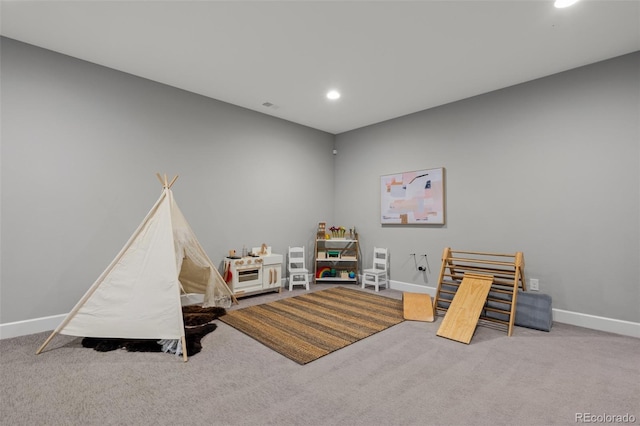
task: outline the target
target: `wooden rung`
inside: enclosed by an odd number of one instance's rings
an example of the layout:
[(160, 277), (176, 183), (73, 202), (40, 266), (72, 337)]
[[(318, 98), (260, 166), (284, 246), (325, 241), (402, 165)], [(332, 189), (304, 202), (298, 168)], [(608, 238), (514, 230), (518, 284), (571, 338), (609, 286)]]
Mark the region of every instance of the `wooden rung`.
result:
[(449, 278), (449, 281), (444, 283), (454, 284), (458, 284), (461, 282), (462, 278), (462, 276), (458, 275), (454, 275), (446, 274), (447, 273), (443, 274), (443, 278), (445, 277)]
[(507, 266), (511, 266), (514, 264), (511, 262), (506, 262), (490, 260), (471, 259), (465, 258), (456, 258), (452, 257), (448, 259), (452, 262), (460, 261), (470, 263), (488, 264), (493, 265)]
[(482, 256), (490, 256), (505, 257), (509, 257), (514, 258), (517, 256), (514, 254), (508, 254), (490, 253), (484, 252), (464, 251), (458, 251), (450, 250), (450, 253), (465, 254), (477, 255)]
[(504, 289), (493, 287), (491, 291), (492, 293), (496, 293), (509, 295), (513, 295), (513, 290), (511, 289)]
[[(507, 285), (512, 286), (514, 277), (501, 276), (497, 277), (493, 274), (490, 275), (494, 275), (494, 283), (503, 283), (503, 285)], [(447, 277), (461, 281), (463, 274), (453, 273), (444, 273), (443, 276)], [(477, 272), (483, 273), (486, 271), (479, 271), (475, 269), (464, 269), (466, 271)], [(511, 281), (507, 281), (505, 280), (511, 277)], [(463, 269), (460, 269), (461, 272)]]
[(492, 312), (497, 313), (508, 315), (510, 314), (510, 310), (506, 310), (495, 308), (485, 306), (483, 310), (488, 312)]
[(444, 267), (443, 273), (448, 276), (454, 276), (454, 277), (462, 275), (462, 273), (467, 272), (477, 273), (489, 275), (493, 275), (495, 279), (502, 279), (513, 280), (517, 276), (519, 276), (521, 271), (513, 270), (515, 271), (507, 270), (499, 270), (492, 268), (475, 267), (471, 266), (463, 265), (452, 267), (448, 266)]
[(516, 272), (514, 268), (514, 270), (508, 269), (490, 268), (477, 265), (459, 264), (451, 264), (446, 267), (451, 270), (467, 270), (471, 271), (475, 270), (480, 273), (484, 273), (494, 275), (494, 277), (497, 275), (504, 275), (508, 277), (513, 277)]
[(495, 277), (499, 277), (503, 276), (508, 278), (512, 278), (516, 274), (516, 270), (506, 269), (502, 269), (485, 267), (478, 265), (469, 265), (466, 264), (462, 265), (448, 266), (447, 268), (454, 274), (459, 271), (468, 271), (472, 272), (476, 271), (478, 273), (492, 275)]
[[(494, 283), (496, 285), (511, 288), (513, 288), (514, 284), (514, 282), (501, 281), (495, 280)], [(520, 286), (522, 285), (518, 284), (519, 287), (522, 287)]]
[[(509, 283), (505, 285), (506, 284), (496, 283), (494, 281), (494, 286), (491, 291), (491, 292), (509, 295), (513, 295), (513, 284)], [(443, 281), (442, 284), (451, 287), (455, 287), (457, 288), (460, 284), (460, 282), (447, 281)], [(443, 288), (439, 292), (448, 293), (456, 293), (452, 290), (448, 290)]]
[(489, 297), (488, 296), (487, 301), (504, 304), (509, 306), (513, 303), (512, 302), (511, 300), (506, 300), (495, 298)]
[(509, 325), (509, 321), (499, 319), (490, 317), (482, 316), (481, 319), (483, 321), (488, 321), (490, 322), (503, 324), (508, 326)]
[(454, 271), (463, 269), (466, 270), (478, 269), (477, 270), (484, 274), (499, 275), (505, 275), (512, 278), (516, 271), (511, 269), (489, 268), (485, 266), (477, 265), (472, 265), (466, 264), (462, 265), (458, 264), (459, 265), (450, 265), (446, 267)]
[(503, 269), (489, 268), (473, 265), (456, 265), (454, 266), (449, 266), (446, 268), (450, 270), (450, 273), (455, 274), (461, 271), (477, 272), (483, 274), (494, 275), (494, 277), (500, 277), (513, 278), (517, 271), (513, 270), (507, 270)]
[[(487, 300), (489, 302), (502, 304), (506, 305), (504, 307), (500, 306), (496, 307), (499, 309), (504, 309), (511, 310), (511, 307), (513, 302), (510, 300), (505, 300), (497, 298), (492, 298), (490, 294)], [(490, 306), (486, 306), (489, 307), (493, 307), (496, 305), (492, 305)]]

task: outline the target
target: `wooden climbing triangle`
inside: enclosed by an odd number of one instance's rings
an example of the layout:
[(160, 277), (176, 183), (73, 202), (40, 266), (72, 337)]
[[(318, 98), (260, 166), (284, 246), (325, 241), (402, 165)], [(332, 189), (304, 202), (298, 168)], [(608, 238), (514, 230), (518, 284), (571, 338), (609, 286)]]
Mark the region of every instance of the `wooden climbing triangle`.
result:
[[(448, 316), (451, 309), (453, 317), (469, 314), (468, 309), (476, 309), (481, 306), (479, 316), (474, 321), (462, 320), (456, 321), (448, 320), (446, 330), (453, 335), (472, 336), (478, 323), (485, 323), (495, 325), (506, 330), (511, 337), (515, 318), (518, 289), (526, 290), (523, 253), (505, 254), (454, 250), (445, 247), (442, 257), (442, 261), (434, 303), (434, 313)], [(454, 301), (459, 291), (461, 299), (468, 299), (464, 304)], [(468, 282), (474, 281), (468, 285), (462, 286), (466, 275)], [(482, 286), (487, 287), (486, 296), (482, 295)], [(484, 286), (482, 282), (489, 283)]]

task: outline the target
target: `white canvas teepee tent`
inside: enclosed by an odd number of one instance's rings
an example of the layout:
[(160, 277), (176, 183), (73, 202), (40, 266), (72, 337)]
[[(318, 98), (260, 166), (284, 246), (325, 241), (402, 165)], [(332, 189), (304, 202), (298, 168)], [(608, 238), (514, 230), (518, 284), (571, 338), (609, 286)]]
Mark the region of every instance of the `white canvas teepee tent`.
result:
[(163, 186), (162, 194), (138, 228), (116, 257), (36, 353), (40, 353), (56, 334), (89, 337), (172, 340), (181, 340), (183, 359), (187, 360), (186, 345), (181, 303), (181, 294), (204, 294), (203, 307), (216, 306), (229, 307), (231, 300), (237, 301), (223, 279), (202, 248), (174, 200), (171, 188), (177, 176), (170, 183), (157, 174)]

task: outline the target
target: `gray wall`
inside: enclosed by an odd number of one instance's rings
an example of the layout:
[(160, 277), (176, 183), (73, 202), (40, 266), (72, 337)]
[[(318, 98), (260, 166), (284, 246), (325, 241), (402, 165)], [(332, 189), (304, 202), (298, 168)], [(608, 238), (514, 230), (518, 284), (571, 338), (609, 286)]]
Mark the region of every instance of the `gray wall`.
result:
[[(67, 313), (117, 253), (161, 192), (155, 172), (181, 175), (173, 189), (177, 201), (213, 262), (221, 261), (228, 249), (267, 243), (283, 254), (289, 244), (304, 244), (311, 248), (317, 222), (324, 220), (330, 225), (356, 226), (361, 236), (363, 254), (369, 259), (374, 244), (391, 248), (391, 280), (435, 288), (442, 248), (506, 252), (524, 251), (527, 277), (539, 278), (541, 290), (554, 296), (554, 308), (640, 323), (640, 149), (640, 53), (626, 56), (339, 135), (338, 137), (4, 38), (0, 52), (2, 103), (0, 324)], [(446, 226), (424, 227), (380, 226), (379, 221), (379, 175), (435, 167), (446, 167)], [(429, 272), (416, 272), (410, 253), (427, 254)]]
[(294, 124), (4, 38), (1, 45), (2, 131), (1, 171), (1, 281), (0, 324), (69, 312), (125, 243), (162, 192), (155, 172), (181, 175), (173, 187), (175, 199), (213, 262), (221, 262), (228, 250), (270, 244), (275, 252), (284, 253), (289, 244), (311, 244), (318, 221), (332, 219), (333, 179), (333, 135)]
[[(640, 52), (628, 55), (346, 133), (337, 136), (335, 217), (346, 225), (358, 226), (366, 260), (370, 257), (374, 245), (389, 247), (391, 254), (391, 279), (397, 281), (432, 287), (436, 287), (443, 248), (507, 253), (524, 252), (526, 278), (539, 278), (541, 291), (552, 295), (554, 308), (640, 323), (640, 151)], [(445, 166), (446, 226), (381, 226), (379, 220), (379, 181), (380, 175)], [(430, 272), (417, 272), (411, 253), (427, 254)]]

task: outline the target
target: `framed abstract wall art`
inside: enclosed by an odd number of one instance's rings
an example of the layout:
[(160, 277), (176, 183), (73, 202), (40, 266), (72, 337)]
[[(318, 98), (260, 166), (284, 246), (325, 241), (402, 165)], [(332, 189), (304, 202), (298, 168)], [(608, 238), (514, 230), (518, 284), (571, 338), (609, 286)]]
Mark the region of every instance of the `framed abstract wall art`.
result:
[(381, 200), (381, 224), (442, 225), (445, 223), (444, 200), (444, 168), (437, 168), (406, 172), (381, 176), (380, 180)]

